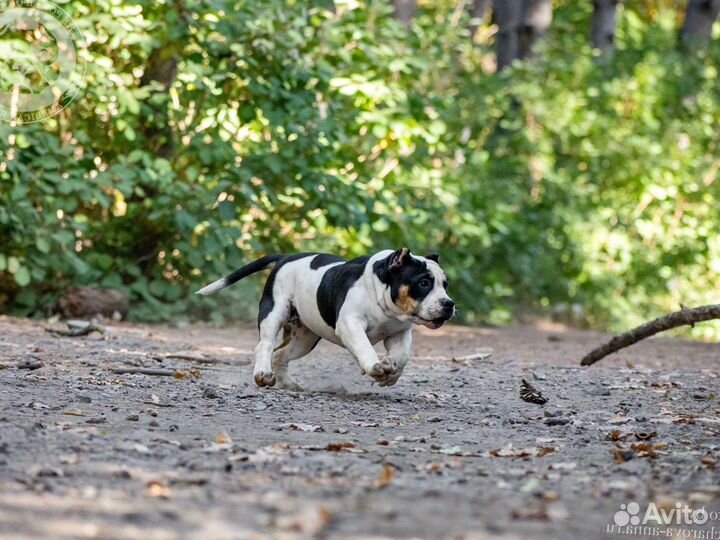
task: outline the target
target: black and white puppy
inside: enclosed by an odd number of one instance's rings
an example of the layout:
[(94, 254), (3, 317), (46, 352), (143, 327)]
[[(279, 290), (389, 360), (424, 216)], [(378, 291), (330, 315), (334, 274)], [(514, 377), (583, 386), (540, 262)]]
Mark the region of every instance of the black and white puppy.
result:
[[(347, 261), (335, 255), (312, 253), (289, 255), (268, 255), (248, 264), (227, 276), (199, 290), (198, 294), (209, 295), (269, 266), (275, 265), (264, 287), (258, 313), (259, 341), (255, 349), (254, 379), (258, 386), (272, 386), (277, 382), (284, 387), (299, 388), (288, 375), (288, 363), (309, 353), (322, 338), (346, 348), (356, 360), (363, 374), (367, 374), (384, 386), (395, 385), (410, 357), (413, 324), (420, 324), (433, 329), (438, 328), (455, 314), (454, 303), (447, 293), (448, 281), (438, 262), (438, 255), (414, 256), (406, 247), (396, 251), (388, 250)], [(388, 354), (381, 359), (372, 346), (382, 340)], [(276, 348), (276, 342), (280, 329), (284, 330), (282, 342)]]

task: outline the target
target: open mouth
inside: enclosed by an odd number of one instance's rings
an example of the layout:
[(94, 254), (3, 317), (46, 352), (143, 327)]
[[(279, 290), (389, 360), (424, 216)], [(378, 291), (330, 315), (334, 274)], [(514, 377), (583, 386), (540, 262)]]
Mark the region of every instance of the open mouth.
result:
[(442, 317), (430, 320), (418, 317), (416, 322), (431, 329), (436, 329), (441, 327), (448, 319)]

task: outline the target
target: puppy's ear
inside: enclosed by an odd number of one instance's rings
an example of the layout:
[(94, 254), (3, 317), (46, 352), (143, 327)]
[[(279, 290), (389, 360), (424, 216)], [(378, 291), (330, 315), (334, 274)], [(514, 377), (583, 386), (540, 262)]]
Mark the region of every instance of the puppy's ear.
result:
[(425, 258), (433, 261), (439, 264), (439, 254), (435, 252), (432, 252), (425, 255)]
[(409, 249), (403, 247), (390, 255), (388, 265), (390, 270), (397, 270), (401, 268), (406, 264), (410, 257), (410, 253)]

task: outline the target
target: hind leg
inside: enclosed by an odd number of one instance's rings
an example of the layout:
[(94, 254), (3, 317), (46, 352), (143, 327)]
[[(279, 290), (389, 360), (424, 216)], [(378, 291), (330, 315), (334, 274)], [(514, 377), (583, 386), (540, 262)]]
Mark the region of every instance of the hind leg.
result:
[(301, 388), (290, 376), (288, 372), (288, 365), (290, 361), (300, 358), (311, 352), (320, 339), (319, 337), (304, 326), (298, 320), (294, 320), (287, 324), (284, 329), (284, 339), (282, 344), (275, 350), (272, 360), (272, 367), (279, 385), (285, 388), (296, 390), (301, 390)]
[(254, 379), (258, 387), (273, 386), (276, 381), (276, 377), (272, 369), (272, 359), (276, 341), (280, 328), (286, 324), (290, 314), (290, 302), (285, 299), (275, 299), (270, 310), (262, 319), (259, 323), (259, 329), (260, 337), (257, 345), (255, 349)]

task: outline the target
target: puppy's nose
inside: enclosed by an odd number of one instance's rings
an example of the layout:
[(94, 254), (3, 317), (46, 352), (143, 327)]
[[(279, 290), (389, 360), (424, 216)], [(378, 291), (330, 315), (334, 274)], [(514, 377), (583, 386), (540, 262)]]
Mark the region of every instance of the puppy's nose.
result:
[(444, 312), (448, 314), (452, 314), (455, 306), (455, 304), (452, 299), (449, 298), (445, 298), (441, 300), (441, 305), (443, 309)]

